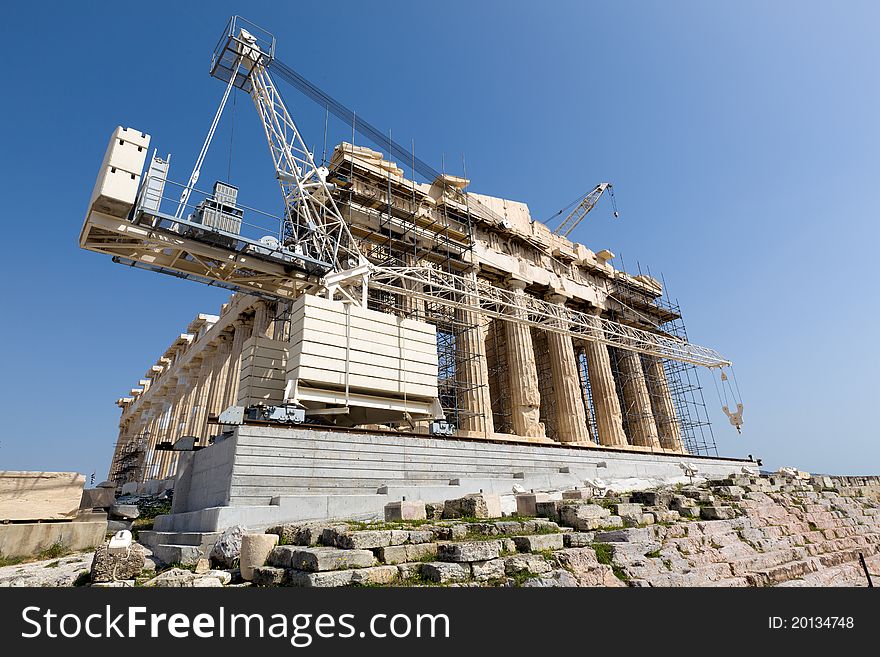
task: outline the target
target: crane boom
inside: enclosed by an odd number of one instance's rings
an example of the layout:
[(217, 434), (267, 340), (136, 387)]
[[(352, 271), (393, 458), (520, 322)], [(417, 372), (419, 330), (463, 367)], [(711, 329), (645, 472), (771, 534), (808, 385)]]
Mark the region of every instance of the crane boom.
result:
[[(613, 187), (611, 183), (601, 182), (582, 199), (575, 208), (559, 225), (552, 233), (567, 237), (579, 224), (594, 207), (606, 190), (613, 199)], [(615, 209), (615, 217), (617, 213)]]

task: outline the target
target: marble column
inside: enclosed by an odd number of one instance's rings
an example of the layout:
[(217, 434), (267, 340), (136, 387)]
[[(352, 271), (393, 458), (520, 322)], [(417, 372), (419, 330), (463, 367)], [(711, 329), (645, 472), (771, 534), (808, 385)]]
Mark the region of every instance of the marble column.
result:
[[(588, 430), (585, 410), (573, 343), (571, 336), (547, 330), (546, 335), (550, 361), (552, 384), (556, 402), (556, 429), (559, 442), (591, 444)], [(548, 297), (549, 301), (557, 305), (560, 315), (559, 326), (564, 328), (566, 325), (563, 319), (566, 296), (556, 294)]]
[(685, 452), (681, 437), (681, 430), (662, 359), (652, 356), (643, 356), (643, 366), (661, 447), (683, 453)]
[(489, 437), (494, 436), (494, 426), (489, 393), (488, 368), (481, 316), (471, 311), (455, 310), (455, 318), (462, 330), (456, 337), (456, 348), (457, 352), (456, 373), (457, 384), (462, 388), (458, 402), (464, 412), (459, 422), (458, 430), (479, 434)]
[(232, 342), (231, 336), (225, 332), (217, 336), (217, 351), (214, 363), (214, 374), (211, 389), (208, 396), (207, 405), (207, 411), (209, 415), (216, 415), (225, 410), (226, 406), (224, 406)]
[(253, 336), (258, 337), (269, 337), (267, 334), (271, 321), (270, 310), (268, 302), (264, 300), (259, 300), (254, 304), (253, 331)]
[[(617, 447), (627, 446), (628, 444), (623, 428), (620, 404), (617, 394), (607, 346), (597, 341), (587, 340), (584, 347), (586, 356), (588, 372), (600, 444), (604, 446)], [(593, 317), (593, 324), (592, 328), (599, 336), (602, 330), (597, 311)]]
[[(540, 394), (538, 386), (538, 379), (531, 334), (529, 327), (515, 322), (505, 321), (506, 347), (511, 406), (511, 418), (515, 435), (541, 438), (545, 437), (544, 425), (540, 421)], [(508, 286), (512, 293), (524, 302), (526, 282), (517, 279), (508, 279)]]
[(618, 349), (618, 364), (624, 401), (626, 408), (627, 425), (630, 433), (630, 441), (634, 445), (656, 449), (660, 449), (660, 444), (644, 374), (642, 367), (640, 355), (636, 352), (622, 349)]
[(234, 332), (232, 344), (226, 384), (226, 396), (224, 404), (224, 408), (234, 405), (237, 401), (241, 366), (241, 358), (244, 341), (249, 337), (250, 327), (250, 323), (240, 317), (233, 322)]
[(192, 421), (188, 431), (189, 435), (197, 436), (201, 445), (207, 445), (207, 430), (208, 398), (213, 384), (217, 347), (213, 344), (204, 345), (202, 352), (203, 356), (197, 379), (195, 383), (197, 389), (195, 394)]

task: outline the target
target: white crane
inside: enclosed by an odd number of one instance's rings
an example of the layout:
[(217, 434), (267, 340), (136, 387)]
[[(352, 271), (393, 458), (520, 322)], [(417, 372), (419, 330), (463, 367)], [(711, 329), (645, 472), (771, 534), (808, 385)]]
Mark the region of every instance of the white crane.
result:
[(553, 230), (553, 233), (566, 238), (581, 222), (586, 216), (595, 206), (603, 194), (607, 191), (611, 199), (613, 208), (613, 215), (615, 218), (619, 217), (614, 197), (612, 184), (607, 182), (602, 182), (584, 196), (571, 213), (562, 220), (557, 228)]

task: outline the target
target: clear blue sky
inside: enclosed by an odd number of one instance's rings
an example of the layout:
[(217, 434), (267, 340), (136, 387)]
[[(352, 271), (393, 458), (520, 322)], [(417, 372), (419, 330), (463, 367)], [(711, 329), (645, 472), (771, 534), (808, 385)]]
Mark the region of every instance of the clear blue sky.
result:
[[(880, 166), (878, 5), (868, 2), (558, 2), (334, 3), (18, 3), (4, 12), (0, 35), (6, 53), (0, 119), (4, 231), (3, 284), (0, 469), (75, 470), (105, 478), (116, 437), (119, 412), (114, 405), (197, 312), (214, 312), (227, 295), (218, 290), (112, 264), (109, 258), (77, 249), (77, 236), (109, 134), (118, 123), (148, 132), (162, 152), (173, 152), (172, 178), (187, 177), (223, 88), (207, 74), (210, 53), (230, 13), (240, 13), (277, 34), (279, 57), (404, 144), (414, 139), (419, 157), (456, 174), (464, 152), (473, 190), (528, 202), (536, 218), (546, 217), (601, 180), (614, 182), (622, 219), (612, 222), (607, 204), (600, 205), (573, 237), (596, 250), (604, 248), (663, 273), (673, 295), (681, 301), (692, 341), (715, 347), (733, 360), (746, 407), (743, 436), (726, 424), (709, 377), (703, 377), (721, 454), (762, 456), (767, 466), (793, 465), (816, 472), (880, 474), (876, 273)], [(246, 97), (236, 101), (234, 141), (228, 120), (222, 124), (202, 180), (225, 176), (231, 142), (233, 150), (232, 178), (246, 203), (277, 212), (281, 203), (256, 115)], [(322, 113), (291, 89), (286, 96), (309, 139), (322, 151)]]

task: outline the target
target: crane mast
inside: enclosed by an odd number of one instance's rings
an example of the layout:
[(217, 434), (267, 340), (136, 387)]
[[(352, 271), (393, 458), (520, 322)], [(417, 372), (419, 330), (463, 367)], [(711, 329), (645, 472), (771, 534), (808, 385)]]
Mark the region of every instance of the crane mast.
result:
[(222, 50), (215, 54), (211, 74), (249, 92), (262, 123), (284, 203), (284, 215), (282, 243), (296, 253), (308, 256), (329, 265), (325, 281), (328, 296), (332, 298), (338, 291), (349, 300), (362, 305), (365, 301), (369, 274), (368, 262), (360, 252), (331, 193), (331, 187), (327, 182), (327, 169), (317, 166), (268, 70), (268, 66), (274, 55), (274, 38), (267, 44), (260, 44), (256, 36), (238, 25), (236, 17), (231, 20)]
[[(556, 234), (566, 238), (577, 227), (586, 216), (595, 206), (603, 194), (607, 191), (612, 198), (613, 203), (613, 187), (610, 183), (604, 182), (599, 184), (582, 199), (575, 208), (559, 225), (552, 233)], [(614, 215), (616, 218), (618, 214), (615, 206)]]

